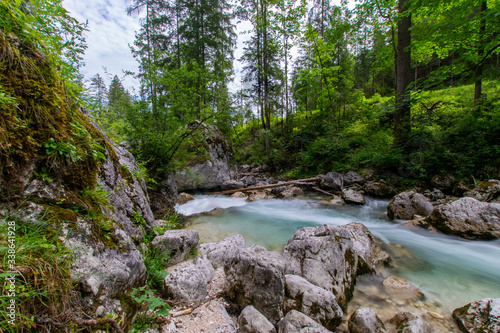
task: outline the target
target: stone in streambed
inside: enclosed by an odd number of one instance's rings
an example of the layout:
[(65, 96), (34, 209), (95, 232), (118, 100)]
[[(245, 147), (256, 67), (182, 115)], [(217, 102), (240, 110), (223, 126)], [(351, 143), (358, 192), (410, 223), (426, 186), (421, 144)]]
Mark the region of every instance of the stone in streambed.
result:
[(358, 309), (350, 316), (348, 325), (350, 333), (385, 333), (387, 332), (384, 325), (380, 319), (376, 314), (372, 308), (366, 307), (362, 307)]
[(383, 280), (383, 285), (386, 292), (391, 298), (402, 300), (417, 300), (422, 297), (422, 293), (419, 288), (412, 283), (405, 279), (400, 277), (390, 276)]
[(177, 203), (180, 205), (184, 204), (190, 201), (196, 199), (193, 196), (184, 192), (183, 192), (178, 195)]
[(460, 308), (455, 309), (453, 312), (453, 319), (455, 320), (462, 332), (475, 333), (496, 333), (500, 332), (500, 298), (495, 299), (488, 298), (470, 303)]
[(300, 196), (304, 196), (304, 194), (303, 190), (297, 187), (291, 187), (281, 192), (278, 196), (280, 198), (285, 199), (289, 199)]
[(232, 194), (231, 197), (236, 198), (245, 198), (248, 196), (242, 192), (236, 192)]
[(404, 192), (397, 195), (389, 202), (387, 209), (387, 213), (389, 218), (394, 219), (403, 219), (408, 220), (413, 219), (415, 215), (427, 216), (430, 215), (434, 208), (430, 202), (423, 194), (417, 193), (413, 191), (407, 191), (409, 192)]
[(364, 205), (365, 203), (365, 198), (362, 192), (350, 188), (342, 191), (342, 198), (345, 203), (352, 204), (357, 204)]
[(397, 314), (392, 318), (390, 320), (390, 324), (395, 325), (389, 332), (400, 333), (430, 333), (431, 331), (427, 324), (422, 318), (415, 314), (410, 312), (402, 312)]

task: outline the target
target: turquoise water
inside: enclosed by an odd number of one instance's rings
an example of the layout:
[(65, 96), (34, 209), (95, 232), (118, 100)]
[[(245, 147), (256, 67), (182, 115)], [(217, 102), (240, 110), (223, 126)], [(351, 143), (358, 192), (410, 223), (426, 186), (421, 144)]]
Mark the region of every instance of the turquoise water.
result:
[[(380, 245), (391, 254), (394, 267), (387, 273), (401, 276), (409, 280), (421, 288), (427, 300), (439, 302), (444, 310), (449, 313), (454, 309), (476, 300), (488, 297), (495, 298), (500, 297), (500, 241), (469, 241), (413, 227), (406, 226), (399, 222), (390, 221), (385, 214), (388, 201), (369, 199), (366, 206), (329, 206), (320, 204), (318, 199), (290, 200), (264, 200), (248, 203), (243, 199), (208, 196), (196, 196), (196, 200), (187, 203), (177, 208), (178, 212), (188, 215), (193, 215), (190, 219), (190, 228), (198, 230), (202, 242), (212, 242), (237, 234), (243, 235), (247, 245), (258, 244), (270, 250), (281, 250), (293, 234), (300, 228), (324, 224), (341, 225), (352, 222), (362, 222), (379, 241)], [(193, 214), (210, 211), (215, 208), (223, 208), (210, 214), (194, 215)]]

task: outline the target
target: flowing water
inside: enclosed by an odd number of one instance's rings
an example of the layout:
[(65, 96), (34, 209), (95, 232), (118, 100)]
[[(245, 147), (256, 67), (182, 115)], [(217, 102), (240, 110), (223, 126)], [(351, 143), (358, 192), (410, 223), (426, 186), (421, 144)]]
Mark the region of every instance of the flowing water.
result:
[[(379, 241), (380, 245), (392, 256), (393, 266), (386, 273), (403, 277), (419, 286), (425, 296), (426, 308), (449, 317), (453, 309), (486, 297), (496, 298), (500, 297), (500, 241), (469, 241), (410, 226), (389, 220), (385, 214), (388, 201), (367, 198), (367, 204), (363, 206), (330, 206), (321, 204), (318, 198), (287, 200), (272, 199), (247, 203), (244, 199), (221, 196), (216, 197), (199, 195), (194, 200), (177, 207), (178, 212), (190, 216), (188, 226), (198, 231), (202, 242), (213, 242), (240, 233), (245, 239), (247, 245), (258, 244), (270, 250), (280, 251), (295, 232), (300, 228), (326, 224), (338, 226), (352, 222), (362, 222)], [(360, 298), (356, 304), (394, 311), (384, 300), (374, 301), (374, 296), (369, 294), (377, 291), (376, 284), (380, 284), (376, 277), (367, 277), (358, 280), (356, 295)]]

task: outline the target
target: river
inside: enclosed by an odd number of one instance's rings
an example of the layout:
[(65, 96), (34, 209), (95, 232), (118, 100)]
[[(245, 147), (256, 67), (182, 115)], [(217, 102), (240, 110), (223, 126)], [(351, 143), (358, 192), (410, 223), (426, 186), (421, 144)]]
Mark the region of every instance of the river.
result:
[[(326, 224), (338, 226), (352, 222), (359, 222), (364, 224), (378, 240), (381, 247), (389, 253), (393, 261), (392, 266), (385, 271), (383, 275), (396, 275), (407, 279), (419, 287), (425, 296), (425, 303), (416, 306), (425, 307), (448, 318), (453, 310), (470, 302), (484, 298), (500, 298), (500, 241), (470, 241), (411, 226), (404, 225), (403, 221), (390, 221), (386, 215), (387, 200), (382, 200), (367, 198), (367, 204), (363, 206), (332, 206), (321, 204), (320, 197), (290, 200), (271, 199), (247, 203), (245, 199), (220, 196), (197, 195), (194, 200), (177, 207), (177, 212), (190, 216), (188, 227), (199, 232), (201, 242), (214, 242), (236, 234), (241, 234), (245, 239), (247, 245), (257, 244), (265, 247), (269, 250), (280, 251), (295, 232), (300, 228)], [(373, 297), (381, 278), (374, 276), (358, 279), (355, 295), (354, 305), (372, 306), (383, 320), (397, 310), (413, 310), (408, 304), (392, 304), (388, 306), (389, 301)], [(449, 324), (443, 325), (443, 331), (451, 331)], [(209, 214), (198, 214), (198, 213), (213, 211)]]

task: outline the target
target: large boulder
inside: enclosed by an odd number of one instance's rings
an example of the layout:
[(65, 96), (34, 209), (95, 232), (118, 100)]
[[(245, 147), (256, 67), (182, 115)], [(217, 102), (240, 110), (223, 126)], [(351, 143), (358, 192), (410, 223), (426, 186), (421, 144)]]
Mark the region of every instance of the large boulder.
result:
[(480, 201), (489, 202), (500, 203), (500, 181), (495, 179), (484, 181), (477, 186), (472, 190), (465, 193), (464, 196), (471, 197)]
[[(287, 262), (286, 270), (287, 274), (300, 275), (313, 284), (331, 292), (335, 295), (340, 306), (345, 308), (348, 301), (352, 296), (356, 277), (359, 271), (372, 271), (373, 264), (379, 256), (379, 252), (371, 252), (376, 248), (370, 243), (375, 240), (372, 235), (364, 237), (356, 237), (358, 233), (370, 233), (362, 224), (352, 224), (345, 226), (336, 226), (326, 225), (315, 227), (308, 227), (298, 230), (285, 246), (283, 254)], [(365, 264), (359, 265), (361, 256), (362, 260)]]
[(364, 205), (365, 203), (365, 198), (362, 192), (356, 190), (351, 188), (342, 191), (342, 198), (345, 203), (352, 204), (357, 204)]
[(293, 311), (288, 312), (286, 316), (279, 322), (278, 329), (278, 333), (327, 333), (331, 332), (312, 319), (304, 314), (295, 310), (291, 310)]
[(404, 192), (397, 195), (389, 202), (387, 209), (387, 213), (389, 218), (394, 219), (404, 219), (408, 220), (413, 219), (415, 215), (426, 216), (430, 215), (434, 207), (427, 198), (423, 195), (419, 193), (412, 191), (407, 191), (409, 192)]
[(376, 314), (372, 308), (366, 307), (359, 308), (350, 316), (348, 324), (349, 329), (349, 333), (385, 333), (387, 332), (384, 325), (380, 319)]
[(338, 191), (342, 190), (343, 184), (342, 174), (335, 172), (330, 172), (325, 175), (320, 175), (321, 178), (320, 185), (321, 188), (329, 190)]
[(300, 276), (294, 275), (285, 275), (285, 294), (284, 311), (288, 312), (292, 310), (297, 310), (305, 314), (314, 320), (320, 323), (326, 328), (331, 330), (337, 327), (341, 322), (343, 313), (337, 302), (334, 294), (312, 284)]
[(390, 323), (395, 326), (391, 331), (395, 333), (430, 333), (431, 331), (429, 327), (425, 321), (419, 316), (413, 313), (409, 312), (402, 312), (397, 314), (392, 318), (390, 319)]
[(256, 310), (253, 306), (249, 305), (250, 306), (245, 307), (238, 318), (238, 322), (241, 333), (276, 333), (276, 329), (260, 312)]
[(224, 267), (226, 278), (230, 286), (228, 294), (232, 296), (234, 302), (242, 308), (252, 305), (268, 319), (271, 323), (276, 324), (283, 315), (284, 288), (284, 279), (285, 261), (282, 255), (276, 252), (270, 252), (260, 246), (255, 245), (245, 248), (240, 248), (231, 259), (227, 261)]
[(198, 153), (185, 167), (175, 172), (175, 180), (178, 191), (182, 191), (200, 189), (211, 189), (220, 187), (225, 183), (230, 180), (230, 169), (228, 163), (232, 157), (232, 151), (228, 140), (220, 130), (213, 125), (204, 124), (197, 121), (192, 121), (187, 127), (191, 129), (196, 129), (200, 135), (197, 138), (196, 147), (186, 147), (186, 150), (194, 149), (203, 150), (203, 154)]
[(488, 298), (470, 303), (460, 308), (458, 308), (453, 311), (453, 317), (462, 332), (473, 333), (496, 333), (500, 332), (500, 298), (495, 299)]
[(500, 238), (500, 204), (494, 203), (481, 202), (473, 198), (465, 197), (458, 200), (436, 207), (428, 219), (426, 221), (442, 232), (454, 234), (461, 237), (471, 239), (489, 239)]
[(158, 253), (167, 254), (168, 256), (165, 260), (165, 264), (173, 265), (182, 261), (191, 253), (193, 253), (199, 246), (200, 242), (198, 232), (195, 230), (181, 229), (183, 230), (167, 230), (165, 233), (154, 238), (150, 246)]
[(205, 257), (216, 267), (223, 267), (230, 259), (235, 257), (238, 250), (245, 247), (245, 242), (244, 238), (240, 235), (236, 235), (214, 243), (205, 243), (200, 246), (200, 250)]
[(192, 262), (184, 262), (173, 268), (165, 278), (164, 283), (164, 288), (163, 292), (165, 297), (183, 301), (192, 300), (201, 300), (207, 297), (209, 284), (214, 275), (214, 269), (209, 261), (201, 257), (197, 257)]
[(385, 198), (389, 198), (395, 195), (396, 194), (395, 189), (391, 186), (383, 182), (371, 181), (370, 181), (365, 184), (364, 190), (366, 194), (376, 197)]
[(365, 183), (365, 179), (362, 176), (355, 172), (351, 171), (350, 170), (347, 174), (343, 175), (343, 180), (344, 186), (348, 186), (356, 184), (361, 185)]
[(438, 189), (446, 193), (451, 194), (453, 190), (454, 186), (457, 182), (456, 178), (451, 174), (447, 174), (437, 175), (433, 177), (430, 183), (433, 187)]

